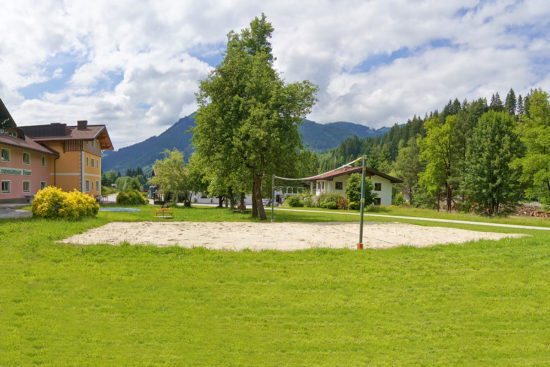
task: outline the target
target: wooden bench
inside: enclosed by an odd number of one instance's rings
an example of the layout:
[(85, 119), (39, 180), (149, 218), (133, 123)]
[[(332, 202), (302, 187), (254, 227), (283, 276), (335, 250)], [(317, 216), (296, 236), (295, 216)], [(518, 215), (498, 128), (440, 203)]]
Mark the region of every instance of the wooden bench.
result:
[(173, 218), (173, 215), (172, 208), (167, 207), (166, 204), (163, 204), (160, 208), (156, 210), (155, 216), (158, 218), (163, 218), (168, 219)]

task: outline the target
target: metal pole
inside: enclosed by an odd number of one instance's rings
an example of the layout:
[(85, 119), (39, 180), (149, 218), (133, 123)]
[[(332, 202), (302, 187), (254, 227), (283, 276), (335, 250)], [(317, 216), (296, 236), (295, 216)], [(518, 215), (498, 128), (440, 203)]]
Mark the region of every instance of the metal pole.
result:
[(359, 241), (357, 245), (357, 249), (359, 250), (363, 250), (363, 229), (364, 217), (365, 195), (365, 180), (366, 176), (365, 157), (363, 156), (361, 161), (362, 163), (362, 169), (361, 188), (360, 211), (360, 224)]
[(275, 175), (272, 175), (272, 187), (271, 204), (271, 222), (274, 222), (274, 208), (275, 190)]

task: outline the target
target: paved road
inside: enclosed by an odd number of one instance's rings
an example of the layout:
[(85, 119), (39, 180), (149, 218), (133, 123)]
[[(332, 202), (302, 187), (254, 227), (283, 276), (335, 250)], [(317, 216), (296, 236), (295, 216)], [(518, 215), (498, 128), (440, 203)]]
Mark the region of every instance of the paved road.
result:
[[(457, 220), (418, 217), (404, 216), (391, 215), (375, 214), (365, 213), (364, 216), (388, 218), (403, 219), (424, 221), (445, 223), (464, 224), (498, 227), (521, 229), (537, 230), (550, 231), (550, 227), (546, 227), (523, 225), (506, 224), (481, 222)], [(351, 212), (320, 211), (316, 210), (296, 209), (276, 208), (275, 211), (290, 211), (312, 213), (339, 214), (337, 215), (352, 215), (359, 216), (359, 213)]]
[(1, 208), (0, 209), (0, 219), (6, 219), (23, 218), (27, 218), (32, 216), (32, 212), (24, 210), (20, 210), (12, 208), (3, 207)]

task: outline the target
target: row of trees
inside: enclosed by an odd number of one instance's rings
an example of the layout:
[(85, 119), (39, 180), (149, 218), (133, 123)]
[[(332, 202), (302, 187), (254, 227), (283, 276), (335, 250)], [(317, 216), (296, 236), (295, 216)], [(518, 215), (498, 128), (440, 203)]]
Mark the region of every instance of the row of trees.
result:
[(403, 176), (406, 180), (404, 188), (413, 204), (415, 190), (420, 194), (419, 203), (433, 202), (438, 208), (440, 199), (443, 195), (446, 209), (474, 210), (492, 215), (512, 207), (521, 199), (539, 200), (550, 205), (550, 122), (549, 95), (541, 90), (532, 91), (525, 99), (519, 98), (517, 103), (512, 89), (506, 99), (506, 105), (502, 104), (497, 94), (493, 97), (489, 107), (483, 99), (464, 104), (451, 114), (429, 118), (424, 125), (426, 136), (412, 138), (399, 153), (395, 163), (395, 174)]
[(357, 138), (349, 139), (337, 148), (322, 155), (320, 159), (322, 169), (331, 168), (361, 154), (366, 154), (372, 167), (387, 172), (391, 172), (404, 180), (401, 190), (413, 205), (439, 208), (441, 200), (447, 210), (475, 210), (489, 214), (497, 214), (511, 207), (520, 200), (538, 200), (550, 206), (550, 119), (548, 94), (541, 90), (534, 90), (524, 97), (517, 97), (511, 88), (503, 104), (497, 92), (492, 96), (489, 104), (484, 98), (468, 102), (450, 101), (441, 112), (435, 111), (422, 118), (415, 117), (404, 125), (394, 126), (385, 136), (361, 140)]

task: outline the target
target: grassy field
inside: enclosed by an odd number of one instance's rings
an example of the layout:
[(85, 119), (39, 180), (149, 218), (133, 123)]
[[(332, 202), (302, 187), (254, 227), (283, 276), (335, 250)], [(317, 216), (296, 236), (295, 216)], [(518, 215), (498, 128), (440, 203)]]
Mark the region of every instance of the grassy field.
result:
[[(494, 228), (490, 231), (528, 233), (530, 237), (422, 249), (410, 248), (359, 252), (344, 250), (312, 250), (297, 252), (223, 252), (139, 246), (101, 246), (79, 247), (59, 245), (55, 241), (114, 220), (134, 221), (155, 220), (153, 207), (142, 207), (139, 213), (100, 213), (98, 218), (74, 223), (39, 219), (0, 221), (0, 366), (41, 365), (96, 365), (279, 366), (457, 365), (550, 365), (550, 285), (550, 232)], [(250, 216), (219, 209), (175, 209), (175, 220), (212, 221), (246, 221)], [(356, 217), (316, 213), (277, 212), (277, 221), (357, 221)], [(483, 230), (487, 227), (448, 224), (452, 227)], [(399, 221), (427, 225), (412, 219)], [(385, 218), (368, 218), (377, 221), (389, 221)]]

